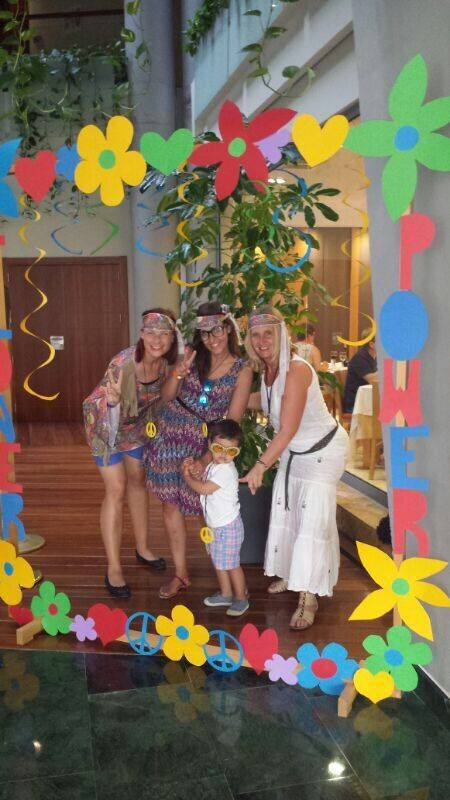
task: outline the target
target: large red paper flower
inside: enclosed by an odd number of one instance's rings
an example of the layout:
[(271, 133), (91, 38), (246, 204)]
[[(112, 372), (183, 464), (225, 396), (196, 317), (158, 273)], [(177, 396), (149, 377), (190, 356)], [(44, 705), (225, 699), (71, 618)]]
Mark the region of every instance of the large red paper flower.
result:
[(295, 111), (283, 108), (264, 111), (253, 119), (247, 126), (244, 122), (240, 110), (232, 101), (226, 100), (219, 111), (218, 124), (223, 141), (206, 143), (198, 147), (190, 157), (190, 162), (197, 166), (209, 166), (220, 163), (215, 178), (215, 188), (218, 201), (228, 197), (235, 189), (239, 179), (241, 166), (259, 191), (265, 191), (259, 182), (268, 183), (268, 168), (263, 154), (256, 143), (266, 139), (288, 123), (296, 115)]

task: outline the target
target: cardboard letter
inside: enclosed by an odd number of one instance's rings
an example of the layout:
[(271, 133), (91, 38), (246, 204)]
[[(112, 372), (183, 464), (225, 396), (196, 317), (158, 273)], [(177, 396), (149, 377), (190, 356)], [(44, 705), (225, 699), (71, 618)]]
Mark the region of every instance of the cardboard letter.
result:
[(0, 394), (0, 410), (2, 413), (2, 417), (0, 417), (0, 431), (3, 435), (7, 442), (15, 442), (15, 432), (10, 412), (5, 401), (4, 397)]
[(5, 342), (0, 342), (0, 392), (2, 392), (10, 385), (12, 374), (12, 367), (11, 358), (8, 349), (4, 343)]
[(410, 438), (424, 437), (429, 435), (429, 430), (427, 426), (419, 426), (417, 427), (390, 427), (391, 464), (392, 488), (411, 489), (421, 491), (426, 491), (428, 487), (428, 480), (422, 478), (408, 477), (406, 473), (406, 464), (414, 462), (415, 456), (414, 451), (406, 451), (403, 446), (405, 439)]
[(5, 493), (0, 494), (0, 503), (2, 515), (2, 535), (5, 540), (9, 539), (9, 528), (10, 524), (14, 524), (17, 530), (18, 540), (21, 541), (25, 538), (25, 531), (23, 523), (19, 518), (18, 515), (23, 509), (23, 500), (21, 494)]
[(10, 483), (8, 477), (9, 473), (13, 466), (8, 461), (8, 457), (9, 453), (13, 453), (20, 452), (21, 448), (20, 443), (10, 443), (0, 442), (0, 491), (5, 492), (14, 492), (23, 493), (23, 485)]
[(416, 537), (418, 545), (418, 556), (423, 557), (429, 557), (429, 542), (427, 532), (418, 524), (427, 513), (427, 500), (425, 495), (420, 492), (401, 489), (393, 489), (393, 553), (404, 555), (406, 547), (406, 532), (408, 531)]
[(380, 409), (379, 420), (383, 423), (389, 423), (398, 412), (402, 413), (408, 425), (418, 425), (422, 423), (423, 419), (422, 411), (420, 403), (420, 374), (421, 362), (417, 359), (412, 360), (409, 364), (410, 368), (407, 385), (405, 389), (395, 388), (394, 369), (394, 360), (386, 358), (383, 363), (383, 389)]
[(405, 290), (411, 290), (412, 286), (412, 256), (430, 247), (433, 241), (435, 234), (435, 222), (425, 214), (413, 213), (400, 217), (400, 289)]

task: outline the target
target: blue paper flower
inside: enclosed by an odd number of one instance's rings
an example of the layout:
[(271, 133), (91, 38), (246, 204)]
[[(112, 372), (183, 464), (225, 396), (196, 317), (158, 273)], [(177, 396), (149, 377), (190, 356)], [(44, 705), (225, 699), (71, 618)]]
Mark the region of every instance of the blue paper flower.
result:
[(74, 181), (74, 171), (81, 159), (78, 153), (77, 148), (75, 145), (69, 147), (65, 145), (60, 147), (56, 153), (57, 158), (56, 167), (56, 172), (65, 176), (70, 181)]
[(347, 658), (348, 654), (347, 650), (340, 644), (334, 642), (326, 645), (320, 655), (316, 646), (311, 643), (304, 644), (297, 651), (297, 658), (302, 668), (297, 674), (297, 679), (300, 686), (304, 688), (314, 688), (318, 686), (324, 694), (339, 695), (345, 686), (344, 679), (350, 679), (358, 668), (357, 662)]
[(19, 212), (16, 199), (10, 187), (5, 183), (1, 179), (7, 176), (14, 159), (16, 151), (22, 139), (18, 138), (7, 141), (0, 146), (0, 213), (12, 217), (19, 217)]

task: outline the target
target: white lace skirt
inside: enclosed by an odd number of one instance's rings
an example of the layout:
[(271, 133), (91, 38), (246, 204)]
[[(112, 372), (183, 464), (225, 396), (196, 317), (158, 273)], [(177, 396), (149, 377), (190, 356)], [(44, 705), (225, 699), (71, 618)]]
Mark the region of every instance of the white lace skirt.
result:
[(289, 589), (295, 591), (308, 591), (321, 596), (331, 596), (338, 577), (340, 557), (339, 540), (336, 519), (336, 486), (344, 471), (349, 445), (348, 435), (340, 426), (332, 441), (324, 449), (308, 455), (294, 457), (291, 464), (288, 489), (289, 509), (285, 509), (285, 480), (289, 451), (283, 453), (274, 486), (269, 533), (267, 542), (264, 567), (266, 575), (279, 577), (287, 581)]

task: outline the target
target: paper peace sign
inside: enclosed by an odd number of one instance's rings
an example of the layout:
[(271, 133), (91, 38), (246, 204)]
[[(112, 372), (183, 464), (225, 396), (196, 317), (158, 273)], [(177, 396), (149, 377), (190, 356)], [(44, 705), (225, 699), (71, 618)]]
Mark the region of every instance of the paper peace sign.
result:
[[(126, 624), (125, 634), (130, 645), (134, 651), (140, 655), (151, 656), (157, 653), (161, 648), (164, 638), (163, 636), (159, 636), (156, 645), (152, 645), (149, 639), (152, 635), (148, 636), (148, 623), (150, 619), (155, 624), (155, 617), (147, 612), (138, 611), (129, 617)], [(131, 630), (131, 626), (134, 620), (142, 618), (140, 625), (140, 632), (136, 635), (131, 635), (138, 633)], [(155, 634), (152, 638), (156, 638)]]
[[(244, 657), (243, 649), (239, 641), (232, 635), (222, 630), (212, 630), (210, 634), (208, 645), (203, 648), (206, 655), (207, 662), (217, 671), (230, 673), (238, 670), (242, 664)], [(212, 654), (207, 651), (212, 646), (212, 640), (216, 635), (219, 641), (218, 652)], [(232, 649), (228, 650), (226, 644), (229, 639), (232, 644)]]
[(207, 526), (203, 526), (205, 527), (202, 527), (199, 534), (201, 539), (205, 544), (209, 544), (214, 541), (214, 536), (213, 531)]
[(157, 431), (155, 423), (153, 421), (149, 421), (146, 426), (146, 433), (147, 437), (152, 438), (156, 436)]

